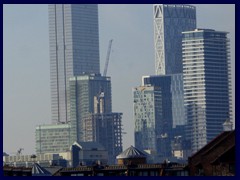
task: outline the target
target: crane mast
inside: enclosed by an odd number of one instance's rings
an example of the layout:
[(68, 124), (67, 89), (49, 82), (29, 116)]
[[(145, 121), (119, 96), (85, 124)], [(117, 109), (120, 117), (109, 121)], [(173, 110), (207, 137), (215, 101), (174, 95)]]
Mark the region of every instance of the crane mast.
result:
[(107, 71), (110, 57), (111, 49), (113, 40), (112, 38), (109, 42), (109, 44), (107, 54), (106, 63), (105, 61), (105, 66), (103, 74), (104, 78), (107, 74)]

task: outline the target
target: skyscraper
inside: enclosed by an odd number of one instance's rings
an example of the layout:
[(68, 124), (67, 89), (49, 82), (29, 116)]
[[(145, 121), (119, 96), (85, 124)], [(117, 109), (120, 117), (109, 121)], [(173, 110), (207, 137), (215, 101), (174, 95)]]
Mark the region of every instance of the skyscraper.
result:
[(100, 72), (99, 57), (99, 43), (98, 20), (98, 6), (95, 4), (49, 4), (49, 29), (50, 51), (50, 68), (51, 90), (51, 98), (52, 120), (53, 123), (62, 122), (68, 122), (67, 105), (67, 91), (69, 84), (69, 77), (80, 75), (84, 73), (94, 73), (98, 74)]
[(180, 34), (184, 31), (188, 31), (196, 29), (196, 9), (194, 6), (181, 4), (175, 5), (177, 4), (156, 4), (153, 6), (154, 18), (154, 35), (155, 57), (155, 75), (160, 75), (182, 73), (182, 34)]
[(196, 29), (193, 31), (183, 32), (183, 42), (182, 40), (183, 48), (183, 67), (184, 89), (184, 101), (186, 108), (186, 116), (188, 125), (187, 132), (187, 137), (191, 142), (192, 154), (201, 148), (223, 131), (223, 124), (227, 119), (231, 119), (231, 105), (230, 72), (229, 42), (226, 32), (222, 32), (208, 29)]
[(162, 115), (162, 103), (161, 90), (159, 87), (149, 86), (139, 86), (141, 87), (134, 88), (133, 92), (134, 96), (134, 109), (135, 131), (135, 146), (141, 150), (150, 150), (164, 154), (163, 151), (163, 147), (161, 147), (161, 145), (158, 140), (161, 134), (160, 134), (164, 128), (164, 123), (161, 121), (163, 120)]
[(172, 103), (172, 114), (173, 122), (172, 126), (173, 128), (177, 128), (177, 126), (182, 126), (186, 125), (185, 113), (184, 108), (184, 100), (183, 83), (183, 74), (172, 74), (171, 77), (171, 85)]
[(70, 142), (79, 141), (77, 142), (85, 141), (84, 136), (84, 119), (88, 117), (93, 113), (95, 112), (95, 108), (94, 103), (95, 97), (100, 97), (103, 92), (104, 96), (104, 112), (107, 113), (111, 113), (112, 111), (111, 88), (111, 82), (109, 77), (103, 77), (99, 75), (91, 74), (93, 75), (85, 75), (77, 76), (70, 78), (69, 85), (69, 89), (68, 93), (69, 99), (68, 103), (70, 121), (72, 130), (71, 131), (71, 137), (72, 141)]

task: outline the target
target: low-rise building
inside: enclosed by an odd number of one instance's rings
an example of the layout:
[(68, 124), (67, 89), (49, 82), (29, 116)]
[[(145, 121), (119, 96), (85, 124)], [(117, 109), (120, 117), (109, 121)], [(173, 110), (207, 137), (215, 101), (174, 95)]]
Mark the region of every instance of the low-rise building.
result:
[(17, 167), (31, 167), (36, 163), (43, 167), (59, 166), (64, 167), (76, 167), (80, 165), (92, 165), (96, 163), (97, 162), (104, 165), (108, 163), (108, 153), (106, 149), (100, 144), (96, 142), (79, 142), (81, 143), (74, 142), (68, 149), (67, 151), (56, 153), (48, 153), (33, 155), (20, 155), (20, 154), (12, 156), (3, 156), (3, 161), (4, 165), (7, 165)]
[(193, 176), (231, 176), (235, 175), (235, 130), (233, 131), (226, 131), (222, 133), (219, 135), (189, 158), (189, 167), (190, 175)]
[(58, 165), (59, 166), (66, 167), (67, 165), (67, 160), (63, 159), (59, 154), (54, 154), (48, 153), (50, 154), (38, 154), (37, 156), (35, 155), (19, 155), (7, 156), (3, 156), (3, 159), (4, 165), (7, 165), (15, 167), (32, 167), (34, 163), (37, 163), (42, 166), (54, 166)]
[(54, 153), (58, 153), (68, 151), (69, 148), (71, 144), (70, 139), (70, 125), (68, 124), (51, 124), (47, 125), (40, 125), (36, 127), (35, 135), (36, 145), (36, 154)]

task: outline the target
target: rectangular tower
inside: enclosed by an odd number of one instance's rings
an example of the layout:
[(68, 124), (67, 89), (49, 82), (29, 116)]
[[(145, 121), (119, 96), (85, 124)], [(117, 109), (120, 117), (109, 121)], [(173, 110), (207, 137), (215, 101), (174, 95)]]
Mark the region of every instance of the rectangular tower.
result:
[(95, 97), (100, 97), (104, 93), (104, 99), (105, 103), (103, 108), (105, 113), (111, 113), (112, 111), (111, 88), (111, 84), (110, 77), (103, 77), (99, 75), (92, 74), (90, 75), (85, 75), (77, 76), (70, 78), (68, 95), (69, 97), (68, 112), (70, 117), (71, 129), (71, 134), (72, 142), (77, 141), (79, 142), (84, 141), (84, 119), (88, 117), (95, 112), (96, 108), (94, 103), (95, 101)]
[(231, 119), (231, 109), (230, 68), (229, 45), (229, 40), (226, 32), (222, 32), (208, 29), (196, 29), (193, 31), (183, 32), (183, 42), (182, 40), (183, 48), (183, 67), (184, 89), (184, 101), (186, 108), (186, 116), (188, 125), (187, 136), (191, 142), (192, 148), (192, 153), (196, 152), (223, 131), (223, 124), (227, 119)]
[(196, 9), (194, 6), (182, 4), (156, 4), (153, 6), (154, 18), (154, 35), (155, 57), (155, 74), (158, 75), (173, 74), (178, 73), (182, 73), (182, 34), (180, 34), (184, 31), (188, 31), (196, 29)]
[(134, 88), (133, 92), (134, 98), (134, 109), (135, 131), (135, 147), (143, 151), (144, 150), (150, 150), (158, 152), (164, 155), (165, 153), (164, 149), (165, 149), (162, 145), (159, 140), (161, 136), (162, 131), (163, 133), (164, 125), (162, 115), (162, 102), (161, 91), (160, 87), (148, 86), (139, 86), (141, 87)]
[(108, 152), (108, 164), (115, 164), (116, 162), (116, 156), (120, 154), (122, 151), (122, 113), (92, 113), (83, 119), (83, 128), (81, 129), (84, 129), (83, 134), (83, 141), (86, 142), (97, 142), (103, 145)]
[(64, 122), (68, 122), (67, 105), (67, 99), (68, 101), (67, 93), (69, 78), (73, 76), (81, 75), (83, 73), (94, 73), (98, 74), (100, 72), (99, 53), (99, 43), (98, 20), (98, 6), (95, 4), (49, 4), (49, 30), (50, 52), (50, 68), (51, 90), (51, 99), (52, 121), (53, 123)]

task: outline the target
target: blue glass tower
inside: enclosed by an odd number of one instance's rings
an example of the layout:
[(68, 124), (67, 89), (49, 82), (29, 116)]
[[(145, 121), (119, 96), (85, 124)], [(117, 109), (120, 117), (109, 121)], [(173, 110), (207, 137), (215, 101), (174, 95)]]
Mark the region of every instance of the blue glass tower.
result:
[(80, 75), (84, 73), (93, 73), (97, 74), (100, 72), (99, 57), (99, 43), (98, 20), (98, 6), (94, 4), (49, 4), (49, 30), (50, 52), (50, 67), (51, 89), (51, 99), (52, 121), (53, 123), (62, 122), (68, 122), (67, 101), (68, 101), (67, 92), (70, 77)]

